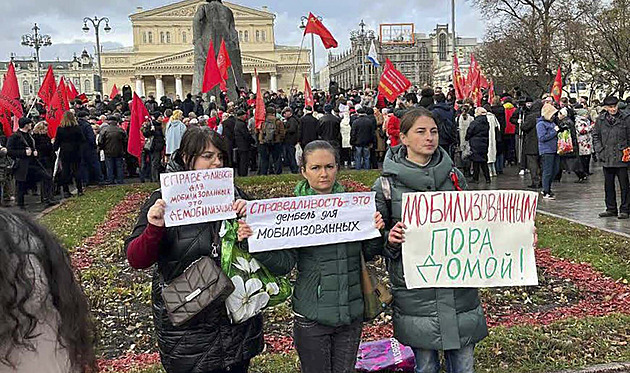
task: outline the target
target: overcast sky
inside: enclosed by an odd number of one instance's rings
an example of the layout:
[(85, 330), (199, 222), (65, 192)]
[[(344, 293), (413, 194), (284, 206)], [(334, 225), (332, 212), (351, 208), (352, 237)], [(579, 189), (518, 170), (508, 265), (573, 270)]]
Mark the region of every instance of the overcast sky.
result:
[[(31, 0), (21, 1), (0, 0), (0, 13), (5, 21), (0, 24), (0, 60), (8, 60), (12, 52), (19, 56), (27, 56), (33, 53), (32, 49), (20, 46), (21, 35), (30, 33), (34, 22), (38, 23), (42, 33), (51, 35), (54, 46), (41, 48), (42, 59), (70, 59), (75, 52), (78, 56), (85, 47), (92, 55), (94, 51), (94, 33), (84, 34), (81, 30), (84, 16), (108, 16), (113, 31), (108, 34), (102, 33), (101, 41), (105, 49), (133, 45), (131, 25), (128, 17), (139, 6), (149, 9), (176, 2), (172, 0), (107, 0), (103, 1), (77, 0), (52, 1), (48, 0)], [(450, 23), (450, 0), (327, 0), (313, 1), (243, 0), (233, 2), (258, 9), (265, 5), (276, 15), (275, 35), (277, 44), (298, 46), (301, 40), (300, 17), (310, 12), (323, 17), (324, 24), (329, 28), (340, 44), (334, 52), (339, 52), (349, 46), (348, 33), (356, 28), (361, 19), (377, 33), (379, 23), (409, 22), (415, 24), (416, 32), (430, 33), (437, 23)], [(484, 32), (484, 22), (478, 12), (465, 0), (457, 0), (457, 31), (459, 36), (483, 37)], [(316, 39), (317, 70), (325, 65), (327, 53)], [(310, 47), (310, 41), (305, 41), (305, 47)]]

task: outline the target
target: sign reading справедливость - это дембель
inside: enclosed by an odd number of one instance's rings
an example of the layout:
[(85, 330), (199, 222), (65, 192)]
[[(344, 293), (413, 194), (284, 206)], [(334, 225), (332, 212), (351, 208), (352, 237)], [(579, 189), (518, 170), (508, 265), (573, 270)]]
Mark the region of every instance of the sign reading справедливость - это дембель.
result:
[(234, 199), (233, 169), (222, 168), (214, 169), (160, 174), (162, 199), (166, 201), (165, 218), (165, 226), (170, 227), (236, 218), (236, 214), (232, 207)]
[(248, 239), (250, 253), (294, 248), (364, 240), (379, 237), (381, 233), (374, 227), (375, 201), (375, 193), (341, 193), (337, 194), (250, 201), (247, 206), (247, 222), (253, 230), (253, 236)]
[(402, 221), (406, 224), (405, 242), (402, 248), (403, 265), (407, 288), (529, 286), (538, 284), (534, 250), (535, 220), (538, 196), (535, 192), (515, 191), (470, 191), (462, 192), (408, 193), (403, 195)]

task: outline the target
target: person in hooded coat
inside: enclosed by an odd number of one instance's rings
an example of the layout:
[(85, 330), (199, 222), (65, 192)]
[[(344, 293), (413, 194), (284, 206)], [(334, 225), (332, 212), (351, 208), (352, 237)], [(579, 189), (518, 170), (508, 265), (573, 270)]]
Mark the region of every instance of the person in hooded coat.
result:
[(377, 209), (382, 215), (386, 225), (384, 254), (387, 259), (387, 266), (392, 286), (394, 337), (402, 344), (412, 348), (415, 356), (416, 372), (438, 372), (440, 368), (439, 351), (444, 351), (446, 362), (452, 372), (470, 373), (474, 371), (474, 346), (488, 335), (486, 321), (477, 288), (442, 288), (408, 289), (406, 285), (401, 249), (406, 227), (400, 220), (404, 193), (466, 190), (467, 182), (445, 150), (438, 146), (439, 140), (437, 124), (431, 112), (423, 108), (408, 110), (401, 120), (401, 145), (390, 149), (385, 158), (382, 177), (378, 179), (372, 189), (376, 194)]
[(473, 163), (473, 182), (477, 183), (479, 180), (479, 175), (480, 171), (483, 172), (487, 184), (491, 182), (488, 164), (488, 158), (489, 136), (490, 126), (486, 115), (487, 111), (483, 108), (477, 108), (475, 111), (475, 118), (468, 128), (465, 139), (469, 142), (472, 153), (471, 160)]

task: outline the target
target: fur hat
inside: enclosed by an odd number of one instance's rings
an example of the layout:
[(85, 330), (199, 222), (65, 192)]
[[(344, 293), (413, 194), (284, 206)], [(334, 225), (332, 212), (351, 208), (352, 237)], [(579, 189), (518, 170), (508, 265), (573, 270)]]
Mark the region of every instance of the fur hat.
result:
[(552, 117), (559, 111), (553, 105), (549, 103), (545, 103), (541, 111), (542, 116), (545, 120), (550, 121), (554, 118)]

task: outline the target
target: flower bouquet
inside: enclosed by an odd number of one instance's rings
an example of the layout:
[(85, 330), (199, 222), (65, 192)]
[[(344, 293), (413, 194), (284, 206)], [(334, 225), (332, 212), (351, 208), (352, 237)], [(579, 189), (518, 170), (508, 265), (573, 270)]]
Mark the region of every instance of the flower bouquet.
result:
[(234, 292), (225, 300), (228, 314), (234, 324), (241, 323), (257, 315), (265, 308), (277, 305), (285, 301), (291, 294), (291, 286), (288, 280), (284, 278), (278, 278), (248, 253), (238, 247), (237, 238), (238, 223), (234, 221), (224, 221), (220, 234), (222, 238), (221, 267), (225, 274), (230, 277), (235, 287)]

